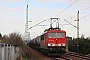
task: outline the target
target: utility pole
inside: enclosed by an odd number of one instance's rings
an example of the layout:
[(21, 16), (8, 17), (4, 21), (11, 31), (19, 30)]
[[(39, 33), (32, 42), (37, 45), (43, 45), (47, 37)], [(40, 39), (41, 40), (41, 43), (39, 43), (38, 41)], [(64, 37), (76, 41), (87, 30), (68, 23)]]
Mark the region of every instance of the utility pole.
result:
[(30, 0), (27, 1), (26, 10), (26, 19), (25, 30), (25, 39), (27, 42), (28, 44), (29, 39), (29, 35), (30, 35), (28, 31), (28, 21), (29, 23), (28, 18), (28, 1)]
[[(30, 55), (29, 44), (30, 36), (30, 32), (28, 30), (28, 21), (29, 23), (28, 18), (28, 1), (30, 0), (27, 0), (26, 11), (26, 18), (25, 31), (25, 38), (27, 45), (27, 50), (29, 54), (30, 57)], [(29, 60), (29, 58), (27, 59)]]
[(79, 12), (78, 10), (77, 17), (77, 38), (79, 38)]
[(79, 41), (78, 43), (79, 39), (79, 12), (78, 10), (77, 17), (77, 53), (79, 53)]
[(77, 26), (74, 25), (64, 19), (64, 21), (65, 21), (76, 28), (77, 28), (77, 53), (79, 53), (79, 12), (78, 10), (77, 16), (77, 20), (74, 21), (77, 21)]

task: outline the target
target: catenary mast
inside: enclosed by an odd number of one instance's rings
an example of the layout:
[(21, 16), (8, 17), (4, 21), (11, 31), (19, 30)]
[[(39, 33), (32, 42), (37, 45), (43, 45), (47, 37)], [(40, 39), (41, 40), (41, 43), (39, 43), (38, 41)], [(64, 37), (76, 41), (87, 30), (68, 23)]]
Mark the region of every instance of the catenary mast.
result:
[(26, 12), (26, 19), (25, 30), (25, 39), (28, 43), (29, 40), (29, 37), (30, 33), (28, 31), (28, 2), (27, 0)]

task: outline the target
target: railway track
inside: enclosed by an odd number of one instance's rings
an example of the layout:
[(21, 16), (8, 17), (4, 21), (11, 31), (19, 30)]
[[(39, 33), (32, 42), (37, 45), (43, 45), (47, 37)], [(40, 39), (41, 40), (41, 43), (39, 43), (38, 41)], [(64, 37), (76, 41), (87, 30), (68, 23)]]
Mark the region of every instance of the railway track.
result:
[[(48, 57), (52, 58), (53, 60), (70, 60), (70, 58), (66, 57), (57, 54), (57, 55), (55, 54), (55, 55), (52, 55)], [(56, 55), (56, 56), (55, 55)]]
[(52, 58), (54, 60), (90, 60), (90, 57), (81, 55), (73, 52), (68, 52), (62, 56), (56, 57), (51, 56), (50, 58)]
[[(90, 57), (77, 54), (78, 53), (70, 52), (66, 52), (66, 54), (57, 56), (47, 56), (43, 54), (38, 51), (31, 48), (31, 51), (36, 58), (39, 58), (36, 60), (43, 60), (41, 59), (46, 60), (90, 60)], [(36, 55), (37, 55), (37, 56), (36, 57)]]
[(90, 60), (90, 57), (81, 55), (73, 52), (67, 52), (65, 55), (71, 56), (79, 58), (86, 60)]

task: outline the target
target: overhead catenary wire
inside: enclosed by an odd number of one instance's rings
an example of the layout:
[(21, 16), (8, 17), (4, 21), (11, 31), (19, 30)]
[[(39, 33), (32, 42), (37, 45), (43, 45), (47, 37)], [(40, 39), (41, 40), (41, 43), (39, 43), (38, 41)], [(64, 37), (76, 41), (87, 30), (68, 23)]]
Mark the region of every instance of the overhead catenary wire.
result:
[(38, 23), (35, 25), (29, 28), (28, 29), (28, 30), (44, 22), (45, 21), (47, 20), (45, 20), (41, 21), (40, 23)]
[(82, 10), (80, 14), (82, 14), (90, 11), (90, 9), (85, 10), (85, 8), (82, 13)]
[(90, 14), (87, 15), (80, 18), (80, 19), (84, 18), (88, 16), (90, 16)]
[[(62, 13), (71, 6), (76, 2), (78, 1), (76, 0), (72, 3), (62, 11), (58, 14), (55, 16), (55, 17), (61, 14)], [(66, 4), (67, 5), (71, 0)], [(63, 8), (65, 6), (64, 4)], [(67, 22), (69, 23), (68, 20)], [(67, 23), (66, 25), (68, 25)], [(57, 10), (57, 12), (58, 12), (58, 11)], [(59, 25), (60, 25), (60, 24), (59, 23)], [(75, 27), (75, 26), (74, 25), (74, 27)]]
[(90, 10), (90, 9), (84, 12), (85, 13), (90, 11)]
[[(90, 16), (90, 14), (88, 14), (84, 16), (80, 18), (80, 19), (84, 18), (88, 16)], [(89, 11), (90, 9), (84, 12), (82, 13), (85, 13)]]
[[(62, 13), (71, 6), (76, 2), (79, 0), (76, 0), (73, 2), (61, 12), (55, 16), (61, 15), (60, 14)], [(29, 28), (30, 29), (36, 26), (37, 26), (37, 24)], [(70, 1), (66, 3), (63, 7), (68, 4), (71, 0)], [(72, 16), (73, 17), (75, 14)], [(43, 22), (44, 22), (44, 21), (43, 20)], [(38, 25), (39, 25), (39, 24), (38, 23)]]
[(47, 20), (44, 20), (40, 22), (33, 26), (29, 28), (28, 29), (28, 30), (42, 23), (46, 21)]
[(64, 19), (63, 20), (65, 21), (76, 28), (77, 28), (77, 27)]
[[(72, 5), (78, 0), (76, 0), (66, 8), (60, 13), (57, 15), (55, 16), (57, 16), (63, 12)], [(28, 29), (28, 30), (36, 26), (45, 21), (47, 20), (43, 20), (43, 21), (29, 28)], [(66, 4), (67, 5), (69, 2)], [(29, 1), (30, 0), (28, 0), (28, 1)], [(72, 0), (70, 0), (70, 1), (71, 1)], [(63, 5), (63, 7), (64, 7), (64, 6)]]
[(72, 18), (76, 16), (76, 12), (70, 17), (66, 18), (66, 20), (70, 18), (71, 18), (71, 22), (72, 22)]
[(54, 15), (56, 14), (68, 4), (72, 1), (70, 0), (70, 1), (66, 3), (66, 4), (62, 6), (60, 10), (57, 11)]
[(90, 7), (85, 8), (78, 11), (80, 11), (87, 10), (85, 9), (90, 9)]
[(71, 0), (65, 4), (61, 9), (71, 2)]
[[(86, 11), (79, 14), (85, 13), (90, 10), (90, 9), (90, 7), (87, 7), (89, 8), (85, 8), (78, 11), (80, 11), (84, 10), (89, 9), (89, 10)], [(77, 12), (76, 12), (70, 17), (66, 18), (66, 20), (70, 18), (73, 19), (71, 18), (75, 17)], [(85, 15), (83, 18), (86, 17)], [(87, 14), (87, 16), (88, 16), (88, 15)]]
[[(85, 13), (89, 11), (90, 11), (90, 8), (85, 8), (81, 10), (89, 9), (85, 11), (80, 13), (81, 14)], [(71, 17), (65, 19), (73, 18), (76, 14), (76, 13), (71, 16)], [(86, 15), (80, 18), (81, 19), (86, 17), (90, 15), (89, 13), (88, 15)]]
[[(67, 9), (73, 4), (78, 0), (76, 0), (66, 8), (61, 12), (55, 16), (61, 15), (60, 14), (62, 13)], [(85, 8), (78, 11), (80, 11), (87, 10), (85, 9), (90, 9), (90, 7)], [(81, 19), (86, 17), (90, 15), (90, 14), (89, 14), (85, 16), (81, 18)], [(70, 16), (71, 20), (75, 15), (75, 14), (71, 17)], [(82, 13), (87, 13), (85, 12), (90, 11), (88, 10)], [(67, 5), (69, 2), (66, 4)], [(72, 0), (70, 0), (70, 1), (71, 1)], [(63, 5), (63, 7), (64, 7), (64, 6)], [(67, 17), (67, 19), (68, 19), (68, 18)]]
[(62, 13), (71, 6), (76, 2), (78, 1), (76, 0), (72, 3), (62, 11), (55, 16), (57, 16), (61, 14)]
[[(84, 11), (84, 12), (79, 13), (82, 14), (90, 11), (90, 7), (86, 7), (88, 8), (84, 8), (78, 11)], [(74, 14), (70, 17), (66, 18), (66, 20), (70, 18), (71, 18), (71, 21), (73, 17), (76, 16), (76, 13)], [(90, 14), (86, 15), (80, 18), (81, 19), (86, 18), (84, 17), (90, 16)], [(86, 10), (87, 11), (85, 11), (85, 10)]]
[[(90, 7), (88, 7), (80, 10), (80, 11), (84, 11), (84, 12), (80, 13), (82, 14), (87, 12), (90, 11)], [(87, 16), (90, 16), (90, 14), (86, 15), (80, 18), (81, 19), (87, 17)], [(85, 11), (84, 10), (85, 10)]]

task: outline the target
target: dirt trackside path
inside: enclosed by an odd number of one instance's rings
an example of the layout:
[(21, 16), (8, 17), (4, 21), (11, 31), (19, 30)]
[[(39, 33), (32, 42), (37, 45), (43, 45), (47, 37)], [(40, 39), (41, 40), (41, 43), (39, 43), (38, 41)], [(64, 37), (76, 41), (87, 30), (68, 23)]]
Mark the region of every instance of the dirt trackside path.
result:
[(35, 57), (34, 60), (54, 60), (50, 58), (46, 56), (45, 56), (39, 52), (31, 48), (30, 49), (30, 50), (33, 56)]

